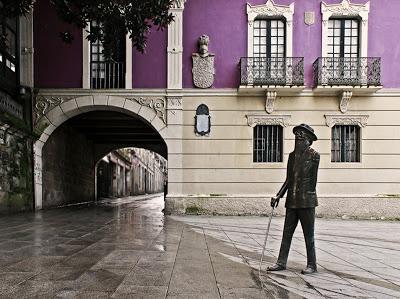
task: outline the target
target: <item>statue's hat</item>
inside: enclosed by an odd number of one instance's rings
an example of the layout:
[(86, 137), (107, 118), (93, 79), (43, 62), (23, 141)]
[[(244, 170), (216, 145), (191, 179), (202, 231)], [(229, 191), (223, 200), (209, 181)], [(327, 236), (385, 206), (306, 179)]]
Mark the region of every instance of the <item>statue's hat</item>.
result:
[(310, 126), (306, 124), (301, 124), (293, 128), (293, 133), (294, 133), (299, 130), (302, 130), (306, 132), (310, 137), (312, 141), (316, 141), (317, 139), (317, 137), (314, 132), (314, 129)]

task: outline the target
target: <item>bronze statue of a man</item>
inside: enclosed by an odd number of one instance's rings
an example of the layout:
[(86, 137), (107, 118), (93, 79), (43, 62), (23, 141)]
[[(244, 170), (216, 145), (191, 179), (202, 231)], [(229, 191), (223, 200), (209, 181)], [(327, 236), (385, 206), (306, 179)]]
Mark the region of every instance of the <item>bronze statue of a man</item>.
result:
[(315, 212), (315, 208), (318, 204), (316, 192), (317, 175), (320, 158), (319, 153), (309, 147), (317, 138), (312, 128), (306, 124), (302, 124), (293, 128), (293, 132), (295, 136), (295, 148), (293, 152), (289, 154), (286, 180), (276, 196), (271, 199), (271, 206), (278, 206), (279, 200), (287, 192), (285, 207), (286, 209), (286, 214), (281, 245), (278, 259), (276, 264), (267, 268), (267, 271), (278, 271), (286, 269), (287, 260), (293, 235), (299, 220), (302, 227), (306, 245), (307, 253), (307, 268), (301, 271), (302, 274), (309, 274), (317, 272), (314, 235)]

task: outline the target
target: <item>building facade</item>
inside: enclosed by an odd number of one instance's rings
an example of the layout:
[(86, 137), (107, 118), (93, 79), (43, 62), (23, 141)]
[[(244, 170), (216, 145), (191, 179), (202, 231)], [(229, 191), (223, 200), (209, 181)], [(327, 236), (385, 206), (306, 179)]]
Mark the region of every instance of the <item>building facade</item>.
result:
[[(35, 174), (35, 206), (41, 209), (45, 195), (45, 146), (54, 131), (75, 117), (100, 110), (121, 113), (134, 117), (153, 130), (159, 139), (141, 138), (141, 146), (163, 154), (168, 159), (168, 193), (166, 197), (166, 211), (173, 213), (260, 214), (269, 212), (269, 197), (275, 194), (285, 179), (287, 159), (294, 146), (293, 127), (301, 123), (312, 125), (319, 140), (312, 145), (321, 155), (317, 189), (320, 205), (317, 213), (333, 216), (347, 215), (397, 217), (399, 212), (400, 148), (399, 120), (400, 74), (397, 62), (400, 58), (400, 46), (395, 43), (400, 34), (394, 29), (399, 21), (397, 15), (400, 5), (396, 0), (275, 0), (217, 0), (177, 0), (171, 10), (176, 19), (166, 31), (151, 31), (145, 55), (135, 51), (128, 37), (122, 38), (121, 55), (110, 63), (101, 54), (102, 44), (87, 42), (85, 32), (62, 22), (58, 19), (48, 0), (38, 0), (34, 10), (34, 85), (38, 90), (35, 100), (34, 126), (41, 136), (34, 146)], [(61, 31), (73, 35), (73, 41), (67, 44), (56, 38)], [(162, 143), (163, 149), (156, 148)]]
[(140, 148), (126, 148), (113, 151), (108, 154), (97, 163), (96, 170), (96, 186), (97, 192), (96, 199), (107, 198), (112, 198), (123, 197), (146, 194), (160, 193), (164, 191), (164, 184), (166, 176), (166, 160), (156, 153)]
[(31, 210), (33, 206), (33, 171), (32, 152), (34, 136), (32, 129), (32, 119), (31, 115), (32, 107), (33, 80), (32, 27), (32, 15), (22, 16), (24, 17), (8, 18), (0, 17), (0, 34), (6, 38), (0, 44), (0, 213)]

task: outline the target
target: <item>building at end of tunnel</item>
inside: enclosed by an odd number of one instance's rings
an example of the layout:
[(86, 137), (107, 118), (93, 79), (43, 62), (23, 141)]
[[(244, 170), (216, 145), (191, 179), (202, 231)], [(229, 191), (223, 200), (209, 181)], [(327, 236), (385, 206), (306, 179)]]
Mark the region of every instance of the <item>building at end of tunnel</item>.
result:
[(151, 151), (140, 148), (123, 148), (125, 149), (114, 150), (102, 158), (96, 165), (96, 187), (97, 193), (96, 197), (98, 200), (147, 194), (160, 193), (164, 192), (164, 187), (166, 179), (167, 165), (166, 160), (161, 156)]
[[(285, 179), (288, 156), (294, 146), (293, 126), (306, 122), (313, 127), (319, 140), (311, 146), (321, 154), (317, 188), (319, 203), (316, 214), (331, 216), (382, 217), (397, 218), (400, 212), (400, 121), (400, 70), (397, 66), (400, 58), (398, 25), (400, 4), (393, 0), (314, 0), (201, 0), (176, 1), (170, 10), (176, 18), (165, 31), (151, 30), (145, 55), (135, 51), (129, 38), (125, 38), (120, 61), (105, 61), (100, 43), (90, 43), (86, 38), (86, 31), (77, 29), (59, 20), (49, 0), (38, 0), (33, 11), (33, 47), (35, 96), (33, 106), (33, 127), (40, 137), (34, 144), (34, 180), (35, 208), (41, 208), (59, 175), (60, 166), (48, 164), (49, 154), (57, 154), (56, 161), (68, 164), (73, 154), (77, 163), (89, 152), (85, 148), (91, 147), (93, 163), (112, 150), (123, 147), (139, 147), (152, 150), (168, 160), (168, 190), (165, 201), (167, 213), (221, 214), (240, 215), (269, 213), (269, 198), (276, 194)], [(60, 136), (62, 130), (71, 132), (70, 144), (77, 140), (89, 147), (71, 146), (73, 153), (66, 155), (62, 148), (50, 151), (50, 144)], [(64, 44), (57, 36), (67, 30), (74, 38), (71, 44)]]

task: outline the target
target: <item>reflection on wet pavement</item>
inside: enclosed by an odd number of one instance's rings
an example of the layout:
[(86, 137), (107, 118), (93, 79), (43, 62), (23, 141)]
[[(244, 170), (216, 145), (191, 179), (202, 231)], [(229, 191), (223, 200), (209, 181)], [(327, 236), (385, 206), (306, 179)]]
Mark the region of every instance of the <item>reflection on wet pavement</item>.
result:
[[(66, 208), (29, 214), (0, 217), (0, 298), (344, 298), (348, 297), (373, 298), (400, 298), (400, 223), (396, 222), (333, 220), (317, 219), (316, 239), (319, 274), (307, 276), (299, 274), (305, 263), (305, 248), (301, 228), (295, 233), (287, 270), (272, 274), (262, 273), (262, 283), (258, 277), (258, 265), (267, 221), (266, 217), (245, 217), (163, 216), (163, 197), (160, 195), (109, 201), (97, 206)], [(279, 247), (284, 218), (273, 218), (263, 269), (275, 262)]]

